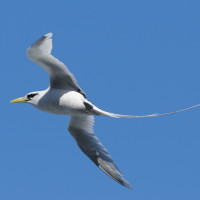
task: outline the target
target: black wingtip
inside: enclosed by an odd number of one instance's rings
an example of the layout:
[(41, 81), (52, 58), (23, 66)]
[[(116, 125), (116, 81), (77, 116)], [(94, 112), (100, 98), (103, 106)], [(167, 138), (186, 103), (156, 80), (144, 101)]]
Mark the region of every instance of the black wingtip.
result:
[(120, 184), (129, 189), (133, 190), (135, 189), (131, 186), (132, 185), (125, 180), (123, 180), (119, 182)]

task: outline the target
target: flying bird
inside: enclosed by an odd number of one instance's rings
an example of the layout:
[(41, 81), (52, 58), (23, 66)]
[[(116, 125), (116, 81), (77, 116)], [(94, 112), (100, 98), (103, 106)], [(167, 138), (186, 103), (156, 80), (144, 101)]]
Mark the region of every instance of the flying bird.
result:
[(93, 125), (94, 127), (94, 115), (98, 115), (119, 118), (123, 117), (128, 118), (133, 118), (152, 117), (170, 114), (180, 112), (199, 106), (197, 105), (181, 110), (173, 112), (161, 114), (156, 114), (140, 116), (115, 114), (101, 110), (88, 100), (84, 91), (79, 86), (75, 78), (65, 65), (53, 56), (51, 55), (52, 47), (52, 33), (48, 33), (35, 42), (32, 46), (27, 49), (27, 55), (29, 59), (42, 67), (48, 74), (50, 78), (50, 85), (45, 91), (37, 91), (29, 93), (26, 96), (12, 100), (11, 103), (22, 102), (30, 104), (40, 110), (50, 113), (62, 115), (70, 115), (70, 119), (68, 127), (69, 132), (76, 141), (81, 150), (104, 172), (120, 184), (129, 188), (133, 188), (125, 179), (120, 171), (112, 159), (108, 151), (94, 134)]

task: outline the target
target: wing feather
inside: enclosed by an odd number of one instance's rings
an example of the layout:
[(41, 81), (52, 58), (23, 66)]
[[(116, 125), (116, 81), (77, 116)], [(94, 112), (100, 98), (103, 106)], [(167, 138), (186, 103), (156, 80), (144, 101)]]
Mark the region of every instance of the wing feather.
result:
[(27, 57), (32, 61), (36, 63), (42, 67), (49, 74), (50, 80), (50, 87), (58, 89), (65, 89), (74, 90), (81, 93), (82, 94), (86, 97), (86, 96), (82, 89), (79, 87), (77, 82), (75, 78), (65, 65), (65, 64), (61, 62), (53, 56), (51, 55), (52, 45), (52, 41), (51, 36), (52, 38), (52, 33), (48, 33), (35, 42), (32, 46), (27, 49)]
[(81, 150), (103, 171), (112, 178), (119, 183), (129, 188), (132, 188), (130, 184), (124, 179), (121, 173), (108, 152), (98, 139), (94, 134), (93, 129), (94, 121), (94, 117), (91, 115), (82, 115), (80, 116), (71, 116), (70, 121), (68, 128), (69, 131), (73, 137), (76, 141)]

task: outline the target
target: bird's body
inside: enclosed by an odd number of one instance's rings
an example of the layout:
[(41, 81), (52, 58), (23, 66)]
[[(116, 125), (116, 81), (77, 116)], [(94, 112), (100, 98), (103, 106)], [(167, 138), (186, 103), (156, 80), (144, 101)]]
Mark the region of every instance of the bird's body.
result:
[(68, 127), (70, 133), (76, 141), (81, 150), (104, 172), (116, 181), (126, 187), (131, 188), (131, 186), (124, 178), (112, 159), (109, 153), (94, 134), (93, 125), (94, 127), (94, 119), (93, 115), (100, 115), (118, 118), (122, 117), (131, 118), (152, 117), (180, 112), (190, 109), (199, 105), (194, 106), (189, 108), (174, 112), (162, 114), (157, 114), (141, 116), (123, 115), (106, 112), (98, 108), (93, 104), (87, 100), (86, 95), (79, 86), (75, 78), (64, 64), (51, 55), (52, 45), (52, 32), (43, 36), (30, 47), (27, 50), (27, 54), (28, 58), (42, 67), (49, 74), (50, 80), (50, 86), (46, 90), (42, 91), (31, 92), (24, 97), (19, 98), (10, 102), (23, 102), (28, 103), (36, 107), (38, 109), (50, 113), (62, 115), (70, 115), (70, 121)]
[(75, 91), (66, 90), (62, 89), (58, 89), (48, 88), (48, 89), (44, 91), (40, 91), (40, 92), (42, 95), (40, 99), (36, 105), (33, 105), (37, 108), (42, 111), (54, 114), (63, 115), (72, 115), (86, 113), (86, 110), (84, 104), (83, 104), (85, 97), (81, 94)]

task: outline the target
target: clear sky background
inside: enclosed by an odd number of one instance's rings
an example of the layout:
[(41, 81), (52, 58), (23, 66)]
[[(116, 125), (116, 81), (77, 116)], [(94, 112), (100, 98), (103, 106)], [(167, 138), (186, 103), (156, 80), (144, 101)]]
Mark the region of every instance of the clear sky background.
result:
[(1, 54), (0, 65), (1, 76), (0, 83), (1, 98), (0, 157), (0, 200), (40, 200), (93, 199), (97, 200), (101, 199), (172, 200), (200, 200), (200, 129), (199, 125), (200, 113), (200, 108), (169, 116), (155, 118), (137, 119), (116, 119), (104, 117), (96, 117), (95, 128), (96, 134), (108, 150), (128, 181), (132, 184), (135, 190), (130, 190), (120, 185), (108, 177), (91, 162), (79, 149), (67, 129), (69, 116), (58, 116), (42, 112), (29, 105), (23, 104), (10, 104), (9, 101), (33, 91), (42, 90), (48, 87), (48, 76), (44, 70), (26, 58), (26, 49), (41, 36), (49, 32), (53, 32), (53, 55), (66, 64), (74, 75), (90, 100), (99, 107), (108, 111), (117, 113), (141, 115), (146, 114), (169, 112), (177, 110), (200, 103), (199, 87), (200, 83), (200, 1), (196, 0), (161, 0), (121, 1), (71, 0), (55, 1), (23, 0), (21, 1), (4, 1), (1, 5), (0, 19), (1, 23), (0, 40), (0, 50)]

